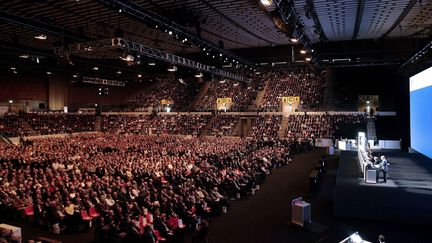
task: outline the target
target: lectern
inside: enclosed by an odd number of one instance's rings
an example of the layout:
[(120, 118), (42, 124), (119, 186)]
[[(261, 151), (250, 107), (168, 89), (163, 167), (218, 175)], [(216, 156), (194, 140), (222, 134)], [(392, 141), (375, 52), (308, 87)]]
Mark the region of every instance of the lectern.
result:
[(301, 196), (300, 198), (294, 199), (292, 202), (292, 218), (291, 222), (302, 227), (303, 227), (305, 223), (311, 223), (311, 205), (308, 203), (302, 200)]

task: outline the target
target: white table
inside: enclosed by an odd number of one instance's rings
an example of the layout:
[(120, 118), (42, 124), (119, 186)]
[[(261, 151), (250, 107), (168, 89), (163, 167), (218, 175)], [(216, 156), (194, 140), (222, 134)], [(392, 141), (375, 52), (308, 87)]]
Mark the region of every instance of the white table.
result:
[(304, 223), (310, 223), (311, 221), (311, 206), (309, 203), (302, 201), (298, 203), (292, 205), (292, 220), (291, 222), (298, 225), (303, 227), (304, 225)]

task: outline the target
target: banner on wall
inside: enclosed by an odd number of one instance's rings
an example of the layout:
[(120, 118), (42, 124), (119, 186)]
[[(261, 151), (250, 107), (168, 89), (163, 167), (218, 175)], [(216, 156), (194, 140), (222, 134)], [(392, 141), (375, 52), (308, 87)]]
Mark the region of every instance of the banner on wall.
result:
[(298, 96), (285, 96), (287, 97), (282, 97), (282, 103), (294, 103), (298, 102), (299, 104), (300, 100), (300, 97)]
[(219, 104), (228, 104), (232, 103), (232, 98), (226, 97), (222, 98), (217, 98), (217, 99), (216, 103)]

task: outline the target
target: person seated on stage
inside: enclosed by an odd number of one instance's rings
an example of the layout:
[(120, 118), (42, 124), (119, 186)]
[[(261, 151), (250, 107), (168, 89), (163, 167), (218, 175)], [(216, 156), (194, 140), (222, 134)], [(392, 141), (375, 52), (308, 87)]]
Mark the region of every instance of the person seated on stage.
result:
[(368, 169), (372, 169), (373, 167), (373, 163), (368, 159), (367, 158), (366, 165), (367, 170)]

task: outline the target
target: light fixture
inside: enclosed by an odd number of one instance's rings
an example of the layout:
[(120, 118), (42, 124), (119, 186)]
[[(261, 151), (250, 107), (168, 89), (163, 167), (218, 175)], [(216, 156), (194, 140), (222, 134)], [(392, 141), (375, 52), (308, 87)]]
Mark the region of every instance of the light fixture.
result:
[(36, 59), (37, 64), (38, 63), (40, 63), (40, 61), (38, 57)]
[(271, 0), (260, 0), (261, 3), (265, 6), (270, 6), (271, 4)]
[(119, 75), (123, 73), (120, 71), (115, 72)]
[(15, 74), (19, 73), (15, 70), (12, 72)]
[(302, 54), (306, 54), (308, 52), (305, 50), (300, 50), (301, 55)]
[(168, 67), (167, 71), (173, 72), (177, 71), (177, 67), (173, 65), (169, 66), (171, 67)]
[(12, 104), (13, 102), (13, 100), (9, 100), (9, 104)]
[(119, 9), (118, 12), (121, 13), (122, 11), (122, 9)]
[(195, 77), (199, 78), (203, 77), (203, 73), (202, 72), (198, 70), (196, 74), (195, 73)]
[(51, 75), (52, 73), (48, 71), (47, 72), (46, 71), (47, 75)]
[(311, 59), (312, 58), (308, 57), (304, 59), (307, 61), (311, 61)]
[(98, 70), (100, 69), (96, 66), (92, 68), (94, 69), (93, 70), (97, 71)]
[(294, 43), (298, 43), (298, 39), (294, 38), (291, 38), (290, 41)]
[(171, 34), (174, 32), (170, 31), (168, 33), (169, 35), (173, 35)]
[(157, 65), (153, 62), (148, 63), (149, 66), (153, 66)]
[(78, 76), (74, 74), (73, 77), (75, 78), (79, 77)]
[(120, 59), (127, 62), (133, 62), (135, 58), (133, 58), (135, 57), (129, 54), (124, 54), (118, 57), (120, 58)]
[(11, 67), (11, 70), (16, 70), (16, 68), (15, 67)]
[(138, 74), (137, 76), (138, 78), (142, 78), (142, 74)]
[(34, 37), (35, 38), (41, 40), (46, 40), (47, 38), (47, 36), (43, 34), (40, 34)]
[(29, 57), (28, 54), (23, 54), (18, 57), (20, 58), (27, 59)]

